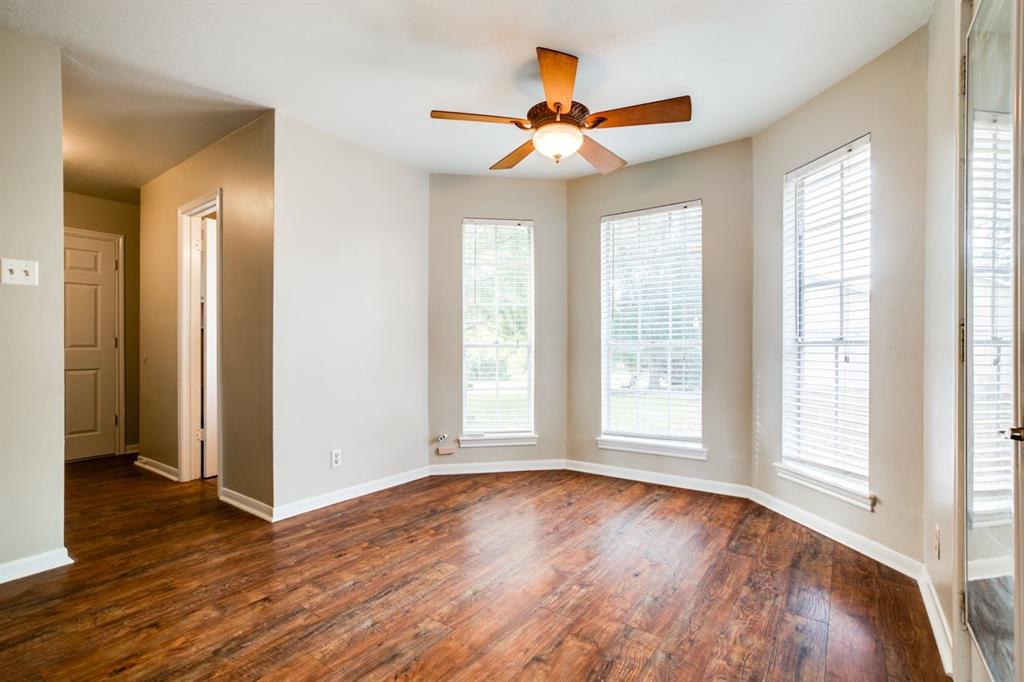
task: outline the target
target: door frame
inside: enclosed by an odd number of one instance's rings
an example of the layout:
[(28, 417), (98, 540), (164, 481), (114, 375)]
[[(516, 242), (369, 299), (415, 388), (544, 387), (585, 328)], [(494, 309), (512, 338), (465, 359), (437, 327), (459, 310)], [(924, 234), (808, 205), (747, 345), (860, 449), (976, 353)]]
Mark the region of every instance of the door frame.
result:
[(203, 257), (207, 259), (207, 275), (215, 280), (215, 303), (212, 316), (206, 323), (207, 358), (214, 357), (214, 371), (207, 374), (207, 382), (215, 384), (214, 399), (207, 401), (205, 418), (206, 448), (215, 450), (218, 460), (218, 495), (222, 487), (224, 463), (220, 437), (222, 402), (220, 396), (221, 377), (220, 368), (220, 326), (221, 270), (220, 248), (223, 231), (222, 189), (217, 190), (180, 206), (177, 211), (179, 260), (178, 265), (178, 367), (178, 481), (187, 481), (199, 478), (201, 474), (198, 443), (192, 421), (192, 396), (194, 385), (192, 373), (192, 290), (191, 271), (192, 267), (191, 220), (215, 212), (217, 216), (215, 234), (206, 236), (208, 240), (215, 240), (215, 248), (204, 251)]
[(968, 37), (977, 3), (962, 0), (959, 4), (959, 47), (957, 56), (958, 84), (956, 103), (957, 130), (956, 149), (956, 262), (957, 279), (956, 286), (957, 303), (956, 308), (956, 423), (954, 477), (953, 581), (954, 593), (952, 633), (953, 663), (953, 679), (958, 681), (970, 679), (973, 638), (967, 624), (966, 604), (967, 482), (967, 369), (966, 360), (967, 338), (967, 281), (968, 233), (966, 190), (967, 183), (966, 158), (968, 132), (966, 66)]
[[(100, 240), (113, 243), (115, 247), (115, 380), (115, 455), (121, 455), (126, 453), (125, 404), (125, 383), (124, 304), (124, 270), (121, 266), (124, 262), (124, 235), (80, 228), (64, 226), (64, 237), (68, 236)], [(62, 288), (64, 283), (62, 271)]]
[[(1016, 388), (1014, 399), (1014, 424), (1008, 426), (1024, 425), (1024, 401), (1020, 398), (1024, 387), (1024, 363), (1020, 362), (1023, 339), (1022, 324), (1024, 317), (1024, 286), (1021, 281), (1024, 271), (1022, 239), (1024, 235), (1024, 212), (1021, 208), (1024, 197), (1024, 137), (1024, 86), (1021, 79), (1024, 75), (1024, 11), (1019, 0), (1013, 4), (1013, 21), (1012, 52), (1014, 61), (1012, 70), (1014, 87), (1012, 100), (1013, 152), (1012, 162), (1013, 242), (1016, 261), (1013, 297), (1016, 347), (1014, 351), (1015, 362), (1014, 369)], [(1024, 465), (1024, 443), (1014, 440), (1014, 533), (1013, 538), (1014, 574), (1014, 650), (1015, 670), (1019, 679), (1024, 663), (1024, 546), (1022, 535), (1024, 531)]]
[[(954, 680), (968, 680), (971, 676), (976, 640), (968, 622), (966, 609), (967, 557), (967, 415), (966, 410), (968, 383), (966, 368), (968, 294), (967, 279), (968, 247), (967, 154), (969, 149), (970, 111), (967, 100), (969, 88), (967, 73), (968, 38), (982, 3), (976, 0), (960, 0), (960, 25), (959, 58), (961, 86), (956, 103), (958, 121), (956, 147), (957, 169), (956, 197), (957, 229), (957, 341), (959, 352), (956, 381), (957, 391), (955, 486), (954, 568), (955, 610), (960, 620), (953, 627)], [(1024, 11), (1020, 0), (1014, 3), (1013, 76), (1016, 87), (1012, 97), (1013, 111), (1013, 258), (1019, 261), (1022, 251), (1021, 237), (1024, 233), (1024, 211), (1020, 210), (1024, 192), (1024, 138), (1024, 85), (1021, 80), (1024, 75)], [(1019, 535), (1024, 511), (1024, 473), (1022, 443), (1014, 441), (1015, 485), (1014, 516), (1017, 532), (1014, 536), (1014, 654), (1018, 667), (1024, 660), (1024, 606), (1021, 579), (1024, 575), (1024, 539)], [(1014, 375), (1018, 386), (1014, 396), (1014, 421), (1018, 424), (1024, 423), (1024, 403), (1019, 396), (1024, 384), (1024, 365), (1021, 361), (1021, 327), (1024, 320), (1024, 288), (1019, 280), (1024, 268), (1018, 263), (1015, 267), (1013, 305), (1016, 330)]]

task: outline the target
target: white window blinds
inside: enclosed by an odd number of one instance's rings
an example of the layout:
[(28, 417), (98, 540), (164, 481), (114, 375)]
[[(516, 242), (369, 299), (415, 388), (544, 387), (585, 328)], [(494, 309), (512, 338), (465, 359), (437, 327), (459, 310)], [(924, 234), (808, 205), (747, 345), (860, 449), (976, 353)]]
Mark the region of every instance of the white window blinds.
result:
[(646, 438), (669, 439), (699, 443), (702, 436), (702, 210), (700, 200), (676, 205), (602, 218), (602, 428), (604, 434)]
[(869, 456), (869, 373), (871, 241), (871, 175), (869, 135), (787, 175), (784, 184), (784, 289), (782, 457), (784, 466), (814, 480), (862, 495), (868, 492)]
[(971, 436), (969, 440), (973, 465), (970, 469), (971, 512), (974, 525), (1007, 520), (1012, 512), (1013, 449), (1011, 442), (1001, 439), (998, 432), (1012, 424), (1013, 359), (1012, 334), (1013, 315), (1012, 294), (1012, 120), (1008, 114), (977, 111), (973, 127), (970, 187), (970, 285), (971, 343), (970, 363)]
[(463, 223), (463, 426), (465, 434), (530, 433), (533, 427), (533, 222), (465, 219)]

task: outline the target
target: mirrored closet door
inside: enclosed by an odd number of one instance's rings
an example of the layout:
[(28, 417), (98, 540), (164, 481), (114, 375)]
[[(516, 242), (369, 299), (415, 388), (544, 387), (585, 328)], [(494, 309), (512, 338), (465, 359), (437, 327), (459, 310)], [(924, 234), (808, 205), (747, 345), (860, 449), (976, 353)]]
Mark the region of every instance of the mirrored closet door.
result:
[(981, 0), (968, 33), (966, 69), (965, 153), (966, 245), (965, 253), (966, 473), (966, 538), (965, 595), (968, 628), (993, 681), (1017, 681), (1015, 609), (1016, 593), (1015, 538), (1019, 537), (1017, 467), (1023, 432), (1013, 427), (1024, 426), (1021, 413), (1020, 308), (1021, 275), (1015, 201), (1015, 147), (1014, 104), (1016, 3), (1012, 0)]

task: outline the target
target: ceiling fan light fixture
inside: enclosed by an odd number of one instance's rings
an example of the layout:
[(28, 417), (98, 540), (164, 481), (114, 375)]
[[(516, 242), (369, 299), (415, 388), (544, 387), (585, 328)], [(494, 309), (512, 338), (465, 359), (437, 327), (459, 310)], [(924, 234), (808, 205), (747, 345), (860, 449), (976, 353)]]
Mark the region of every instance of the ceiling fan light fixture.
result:
[(514, 168), (535, 151), (557, 162), (577, 153), (603, 175), (624, 167), (628, 163), (590, 137), (584, 135), (583, 130), (691, 121), (692, 109), (689, 95), (602, 111), (592, 114), (587, 106), (573, 98), (578, 58), (570, 54), (542, 47), (536, 47), (540, 77), (544, 88), (545, 100), (531, 107), (524, 118), (439, 110), (431, 110), (431, 118), (515, 125), (519, 130), (532, 132), (532, 137), (490, 167), (493, 172)]
[(543, 155), (553, 159), (557, 162), (577, 152), (582, 145), (584, 137), (579, 127), (575, 124), (562, 121), (555, 121), (541, 126), (534, 131), (532, 140), (535, 149)]

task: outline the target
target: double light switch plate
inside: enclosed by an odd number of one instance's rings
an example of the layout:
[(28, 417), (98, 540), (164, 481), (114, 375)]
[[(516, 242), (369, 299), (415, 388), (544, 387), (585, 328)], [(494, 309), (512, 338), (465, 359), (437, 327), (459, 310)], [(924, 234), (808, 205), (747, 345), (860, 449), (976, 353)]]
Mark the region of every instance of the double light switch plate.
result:
[(38, 286), (38, 269), (39, 265), (37, 261), (22, 260), (9, 258), (0, 258), (0, 284), (7, 285)]

